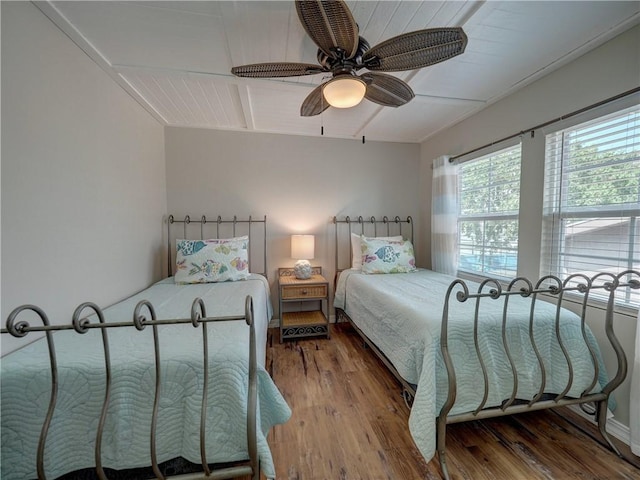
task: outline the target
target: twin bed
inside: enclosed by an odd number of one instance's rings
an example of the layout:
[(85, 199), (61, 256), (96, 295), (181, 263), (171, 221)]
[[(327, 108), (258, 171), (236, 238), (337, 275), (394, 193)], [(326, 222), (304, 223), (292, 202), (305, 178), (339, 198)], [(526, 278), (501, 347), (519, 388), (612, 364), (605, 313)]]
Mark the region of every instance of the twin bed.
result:
[[(250, 246), (257, 250), (264, 246), (262, 265), (266, 273), (266, 220), (213, 220), (215, 221), (167, 218), (170, 255), (174, 241), (173, 224), (184, 225), (179, 238), (219, 238), (221, 228), (229, 227), (233, 241), (221, 240), (213, 246), (231, 259), (227, 265), (208, 260), (209, 271), (219, 276), (232, 271), (242, 276), (242, 280), (211, 283), (177, 284), (172, 276), (103, 311), (91, 303), (79, 306), (70, 324), (48, 326), (46, 314), (36, 307), (27, 305), (14, 310), (3, 332), (28, 336), (31, 331), (46, 331), (46, 336), (2, 358), (2, 460), (1, 475), (2, 479), (52, 478), (94, 467), (98, 478), (107, 478), (111, 469), (125, 472), (140, 467), (151, 467), (143, 475), (165, 478), (162, 463), (180, 458), (214, 478), (230, 478), (241, 475), (260, 476), (260, 468), (268, 478), (275, 478), (275, 469), (265, 435), (273, 425), (287, 421), (291, 412), (265, 368), (267, 326), (272, 316), (269, 286), (264, 274), (249, 273)], [(198, 271), (193, 257), (176, 252), (176, 263)], [(190, 250), (207, 251), (202, 242), (195, 241)], [(246, 228), (246, 236), (236, 237), (241, 227)], [(201, 232), (191, 232), (196, 224)]]
[[(428, 462), (437, 452), (444, 478), (449, 478), (445, 450), (446, 424), (574, 404), (593, 404), (600, 431), (612, 449), (617, 452), (605, 430), (607, 405), (613, 406), (612, 392), (626, 377), (627, 361), (613, 330), (612, 317), (615, 292), (628, 286), (640, 288), (640, 272), (601, 276), (595, 279), (580, 275), (563, 282), (550, 276), (534, 285), (525, 279), (514, 280), (506, 287), (491, 279), (477, 284), (416, 267), (400, 253), (413, 235), (412, 219), (345, 218), (341, 220), (334, 218), (336, 233), (336, 269), (338, 273), (334, 302), (337, 320), (347, 319), (403, 386), (403, 392), (410, 407), (409, 428), (416, 445)], [(597, 342), (584, 320), (589, 294), (597, 290), (609, 292), (606, 332), (617, 359), (616, 371), (608, 378)], [(564, 295), (578, 295), (582, 304), (582, 316), (560, 307)], [(382, 262), (390, 264), (385, 269), (372, 265)], [(339, 261), (341, 253), (350, 263)], [(399, 271), (411, 273), (376, 274)], [(352, 262), (360, 254), (362, 262)], [(389, 236), (398, 233), (401, 239)]]
[[(182, 478), (230, 478), (241, 475), (275, 477), (274, 463), (265, 437), (272, 426), (287, 421), (291, 412), (264, 367), (267, 326), (272, 315), (266, 264), (266, 220), (167, 218), (170, 273), (176, 264), (178, 275), (160, 281), (148, 289), (103, 311), (93, 304), (79, 305), (70, 324), (49, 325), (45, 312), (29, 304), (15, 309), (1, 333), (28, 337), (33, 332), (45, 332), (46, 337), (2, 358), (2, 479), (54, 478), (93, 467), (98, 478), (108, 478), (111, 469), (126, 470), (149, 466), (154, 477), (167, 478), (161, 463), (179, 458), (200, 467), (198, 476)], [(413, 230), (412, 219), (334, 219), (336, 231), (336, 319), (347, 319), (399, 380), (410, 408), (409, 429), (421, 454), (429, 461), (437, 451), (444, 478), (449, 478), (445, 452), (446, 424), (571, 404), (593, 404), (601, 433), (615, 451), (605, 431), (607, 408), (612, 402), (611, 392), (624, 380), (628, 364), (611, 325), (615, 290), (640, 287), (640, 273), (601, 276), (606, 285), (581, 275), (563, 283), (551, 277), (535, 285), (522, 278), (505, 287), (490, 279), (478, 285), (415, 267), (412, 248)], [(589, 293), (598, 289), (610, 293), (605, 331), (618, 360), (614, 373), (608, 378), (597, 343), (584, 321)], [(582, 316), (559, 307), (565, 294), (577, 294), (583, 299)], [(248, 263), (258, 246), (263, 245), (263, 274), (249, 273)], [(182, 224), (181, 238), (200, 238), (171, 248), (176, 236), (172, 225)], [(175, 281), (200, 281), (209, 274), (231, 281), (182, 285)], [(223, 226), (232, 227), (228, 240), (203, 241), (220, 237)], [(341, 268), (340, 259), (348, 248), (349, 268)], [(227, 259), (221, 262), (206, 255), (212, 249)], [(236, 227), (247, 226), (248, 234), (237, 238)]]

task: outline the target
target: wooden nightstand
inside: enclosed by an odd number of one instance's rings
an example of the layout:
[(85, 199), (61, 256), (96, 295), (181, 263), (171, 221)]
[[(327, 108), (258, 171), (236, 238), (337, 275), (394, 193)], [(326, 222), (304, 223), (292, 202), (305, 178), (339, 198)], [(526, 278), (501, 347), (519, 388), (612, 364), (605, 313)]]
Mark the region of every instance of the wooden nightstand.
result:
[(329, 339), (328, 304), (328, 282), (322, 275), (322, 267), (312, 267), (312, 277), (307, 280), (296, 279), (293, 268), (278, 268), (279, 288), (280, 336), (281, 344), (285, 339), (318, 336), (325, 336)]

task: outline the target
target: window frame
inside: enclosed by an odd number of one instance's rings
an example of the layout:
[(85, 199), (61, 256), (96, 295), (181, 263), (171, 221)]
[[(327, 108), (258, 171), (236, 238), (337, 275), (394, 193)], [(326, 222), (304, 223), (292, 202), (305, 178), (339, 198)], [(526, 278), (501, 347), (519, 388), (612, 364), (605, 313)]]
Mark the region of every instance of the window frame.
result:
[[(566, 185), (564, 165), (568, 158), (566, 144), (566, 135), (581, 129), (604, 127), (607, 122), (630, 113), (640, 114), (640, 105), (637, 99), (628, 99), (624, 102), (617, 102), (604, 108), (595, 109), (580, 116), (568, 124), (555, 124), (544, 130), (544, 166), (545, 174), (543, 196), (542, 229), (542, 240), (539, 263), (540, 275), (556, 275), (563, 281), (567, 276), (577, 272), (569, 271), (563, 274), (563, 266), (568, 258), (581, 258), (595, 260), (593, 264), (595, 271), (612, 271), (616, 268), (607, 267), (606, 261), (625, 262), (624, 266), (618, 267), (620, 271), (631, 269), (640, 264), (639, 250), (640, 242), (640, 234), (635, 233), (640, 226), (640, 203), (634, 208), (626, 204), (608, 205), (568, 206), (566, 199), (570, 194)], [(566, 219), (615, 219), (628, 220), (628, 227), (625, 257), (620, 257), (620, 251), (615, 255), (591, 255), (567, 252), (565, 248), (566, 242)], [(627, 288), (623, 299), (618, 298), (615, 303), (617, 311), (636, 310), (640, 302), (632, 301), (630, 289)], [(618, 165), (625, 165), (640, 159), (639, 156), (630, 160), (621, 161), (615, 160), (601, 162), (591, 168), (598, 168)], [(606, 303), (606, 294), (600, 293), (590, 298), (590, 304), (600, 305)], [(559, 152), (550, 152), (552, 143), (563, 144)], [(554, 178), (549, 180), (549, 170)], [(633, 122), (637, 125), (638, 117)]]
[[(518, 270), (519, 242), (519, 233), (520, 227), (519, 223), (520, 211), (522, 176), (522, 143), (520, 137), (516, 137), (460, 157), (456, 162), (460, 168), (458, 175), (458, 205), (457, 226), (458, 230), (457, 243), (457, 250), (458, 256), (457, 267), (458, 275), (472, 279), (485, 278), (495, 278), (502, 281), (509, 280), (517, 275)], [(493, 157), (518, 149), (518, 158), (517, 162), (518, 168), (518, 191), (516, 208), (508, 213), (497, 213), (487, 212), (462, 215), (461, 188), (464, 164), (488, 160)], [(486, 250), (490, 248), (484, 239), (481, 245), (472, 245), (466, 244), (462, 241), (461, 222), (483, 222), (483, 231), (487, 223), (495, 220), (512, 221), (517, 221), (517, 243), (515, 247), (500, 247), (498, 255), (507, 255), (514, 253), (515, 259), (515, 275), (497, 273), (489, 269), (485, 258)], [(482, 249), (481, 270), (475, 270), (462, 268), (462, 251), (465, 246), (470, 248), (474, 247)], [(490, 188), (501, 183), (491, 183), (481, 188)]]

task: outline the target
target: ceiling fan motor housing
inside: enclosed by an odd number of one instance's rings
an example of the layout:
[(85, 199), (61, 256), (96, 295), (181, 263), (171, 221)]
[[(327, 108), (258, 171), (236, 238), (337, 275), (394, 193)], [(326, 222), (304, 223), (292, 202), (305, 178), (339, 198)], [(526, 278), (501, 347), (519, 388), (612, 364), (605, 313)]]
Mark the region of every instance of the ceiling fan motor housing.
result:
[(319, 48), (317, 52), (317, 60), (325, 69), (334, 73), (334, 75), (344, 73), (343, 71), (347, 69), (356, 71), (366, 66), (363, 63), (363, 55), (369, 50), (370, 46), (366, 39), (360, 36), (356, 53), (348, 59), (344, 50), (338, 47), (332, 49), (333, 56), (329, 55)]

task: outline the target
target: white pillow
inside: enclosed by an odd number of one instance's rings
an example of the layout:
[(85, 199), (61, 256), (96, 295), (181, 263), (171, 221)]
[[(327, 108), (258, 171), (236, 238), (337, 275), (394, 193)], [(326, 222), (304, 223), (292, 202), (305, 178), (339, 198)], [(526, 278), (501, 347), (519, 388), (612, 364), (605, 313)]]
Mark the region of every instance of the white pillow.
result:
[(362, 272), (366, 274), (410, 273), (416, 270), (413, 244), (409, 241), (390, 241), (377, 238), (363, 238), (361, 246), (363, 263), (362, 268)]
[(352, 269), (358, 270), (362, 270), (362, 253), (361, 244), (362, 238), (374, 238), (382, 240), (402, 241), (404, 239), (401, 235), (386, 237), (367, 237), (353, 233), (351, 233), (352, 260)]
[(243, 280), (249, 277), (248, 258), (248, 236), (225, 239), (195, 240), (176, 240), (176, 272), (174, 280), (176, 284), (206, 283)]

